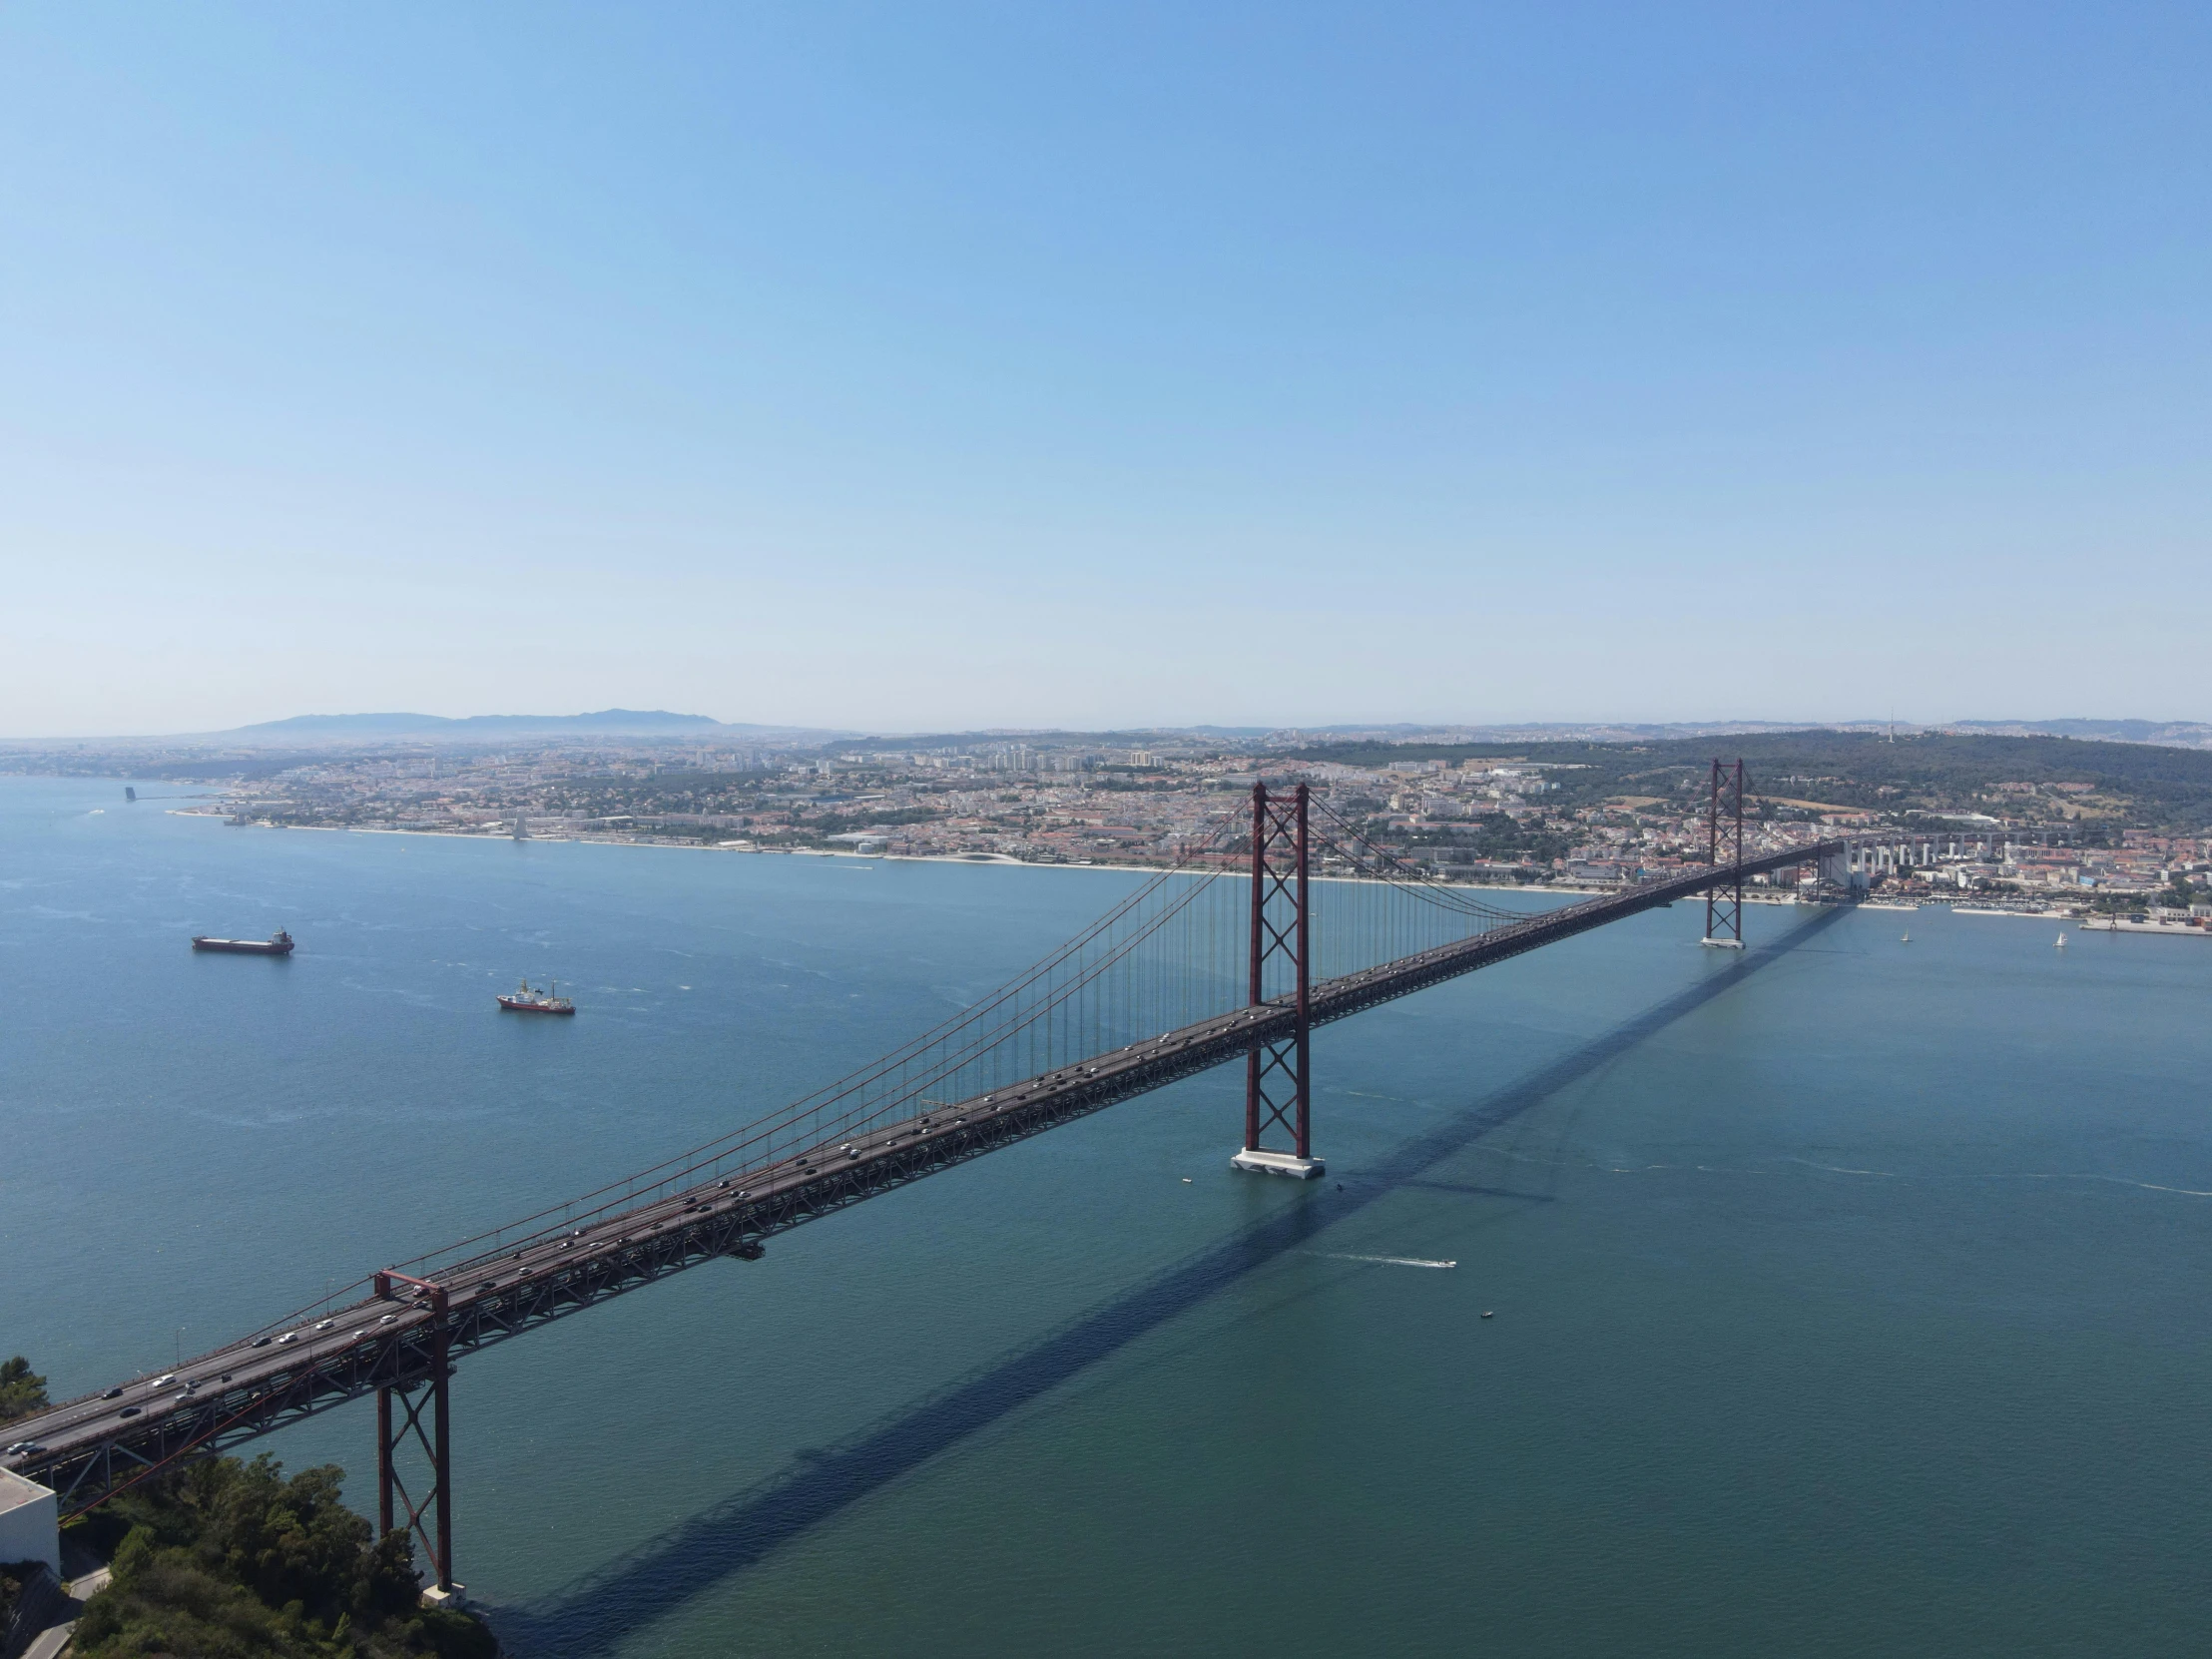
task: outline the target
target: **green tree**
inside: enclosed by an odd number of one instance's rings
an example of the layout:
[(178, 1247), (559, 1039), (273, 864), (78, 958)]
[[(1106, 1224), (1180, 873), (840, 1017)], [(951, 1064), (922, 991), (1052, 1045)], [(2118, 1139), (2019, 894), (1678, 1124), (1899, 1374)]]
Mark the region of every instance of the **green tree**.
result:
[(0, 1422), (27, 1415), (44, 1408), (48, 1403), (44, 1377), (32, 1374), (26, 1357), (17, 1356), (0, 1363)]
[(227, 1457), (204, 1460), (120, 1496), (113, 1505), (130, 1528), (115, 1558), (112, 1585), (89, 1602), (76, 1635), (76, 1651), (88, 1659), (164, 1653), (182, 1659), (244, 1659), (260, 1656), (440, 1654), (455, 1659), (489, 1659), (498, 1649), (487, 1627), (465, 1615), (421, 1608), (409, 1534), (400, 1531), (374, 1541), (369, 1523), (341, 1503), (341, 1471), (332, 1465), (308, 1469), (288, 1478), (267, 1453), (249, 1462)]

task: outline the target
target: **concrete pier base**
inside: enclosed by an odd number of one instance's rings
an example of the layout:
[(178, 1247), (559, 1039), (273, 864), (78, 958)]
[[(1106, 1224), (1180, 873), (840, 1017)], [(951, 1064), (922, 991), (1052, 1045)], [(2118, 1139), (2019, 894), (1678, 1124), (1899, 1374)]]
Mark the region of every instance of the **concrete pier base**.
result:
[(1702, 945), (1708, 947), (1730, 949), (1741, 949), (1745, 948), (1743, 941), (1735, 938), (1707, 937), (1701, 940)]
[(1324, 1175), (1326, 1168), (1324, 1161), (1312, 1158), (1303, 1158), (1291, 1153), (1268, 1151), (1241, 1150), (1232, 1158), (1232, 1167), (1243, 1171), (1286, 1176), (1301, 1179), (1314, 1179)]

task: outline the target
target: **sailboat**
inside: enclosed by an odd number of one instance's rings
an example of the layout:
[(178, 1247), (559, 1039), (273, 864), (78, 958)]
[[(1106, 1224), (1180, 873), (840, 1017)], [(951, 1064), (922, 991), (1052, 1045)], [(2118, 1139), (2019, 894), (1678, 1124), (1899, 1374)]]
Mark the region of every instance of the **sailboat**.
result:
[(2056, 938), (2054, 942), (2054, 947), (2060, 949), (2065, 949), (2067, 941), (2066, 937), (2062, 931)]
[(1910, 944), (1911, 940), (1911, 933), (1908, 931), (1902, 935), (1901, 942)]

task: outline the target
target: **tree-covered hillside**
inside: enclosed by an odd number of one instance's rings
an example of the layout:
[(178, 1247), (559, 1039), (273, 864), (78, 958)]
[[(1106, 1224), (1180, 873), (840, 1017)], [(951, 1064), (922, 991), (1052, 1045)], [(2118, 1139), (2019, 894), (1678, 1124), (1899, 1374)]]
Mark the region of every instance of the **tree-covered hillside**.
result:
[(2060, 738), (1922, 735), (1888, 740), (1879, 734), (1811, 730), (1628, 745), (1584, 743), (1419, 745), (1347, 744), (1298, 749), (1284, 758), (1370, 767), (1426, 760), (1519, 759), (1544, 765), (1559, 790), (1546, 801), (1575, 807), (1623, 794), (1668, 797), (1702, 790), (1712, 758), (1746, 761), (1748, 788), (1764, 796), (1883, 811), (1983, 812), (2015, 820), (2052, 823), (2064, 817), (2198, 834), (2212, 825), (2212, 752)]
[(368, 1522), (341, 1503), (341, 1470), (329, 1465), (286, 1477), (267, 1454), (248, 1462), (225, 1456), (189, 1464), (124, 1492), (84, 1525), (120, 1538), (109, 1586), (92, 1596), (75, 1631), (73, 1651), (84, 1659), (166, 1654), (181, 1659), (494, 1659), (498, 1645), (486, 1626), (468, 1614), (419, 1606), (420, 1585), (406, 1530), (375, 1540)]

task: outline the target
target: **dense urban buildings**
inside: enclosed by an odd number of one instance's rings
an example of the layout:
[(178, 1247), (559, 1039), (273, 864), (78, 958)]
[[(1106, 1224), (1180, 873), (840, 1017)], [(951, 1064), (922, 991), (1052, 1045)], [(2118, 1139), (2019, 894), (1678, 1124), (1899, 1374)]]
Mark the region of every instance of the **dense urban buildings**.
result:
[(2203, 911), (2212, 855), (2212, 753), (2149, 746), (1974, 734), (1780, 733), (1642, 743), (1542, 740), (1521, 744), (1162, 733), (986, 735), (736, 744), (719, 737), (531, 737), (504, 744), (389, 742), (293, 751), (186, 745), (23, 749), (0, 760), (13, 768), (172, 779), (167, 810), (216, 816), (238, 826), (597, 840), (749, 853), (798, 852), (1133, 865), (1234, 858), (1245, 796), (1257, 779), (1311, 784), (1335, 820), (1381, 850), (1446, 881), (1596, 888), (1653, 877), (1708, 856), (1711, 756), (1765, 750), (1747, 764), (1747, 850), (1768, 851), (1814, 840), (1830, 827), (1896, 827), (1936, 849), (1933, 865), (1891, 873), (1891, 890), (2065, 907)]

